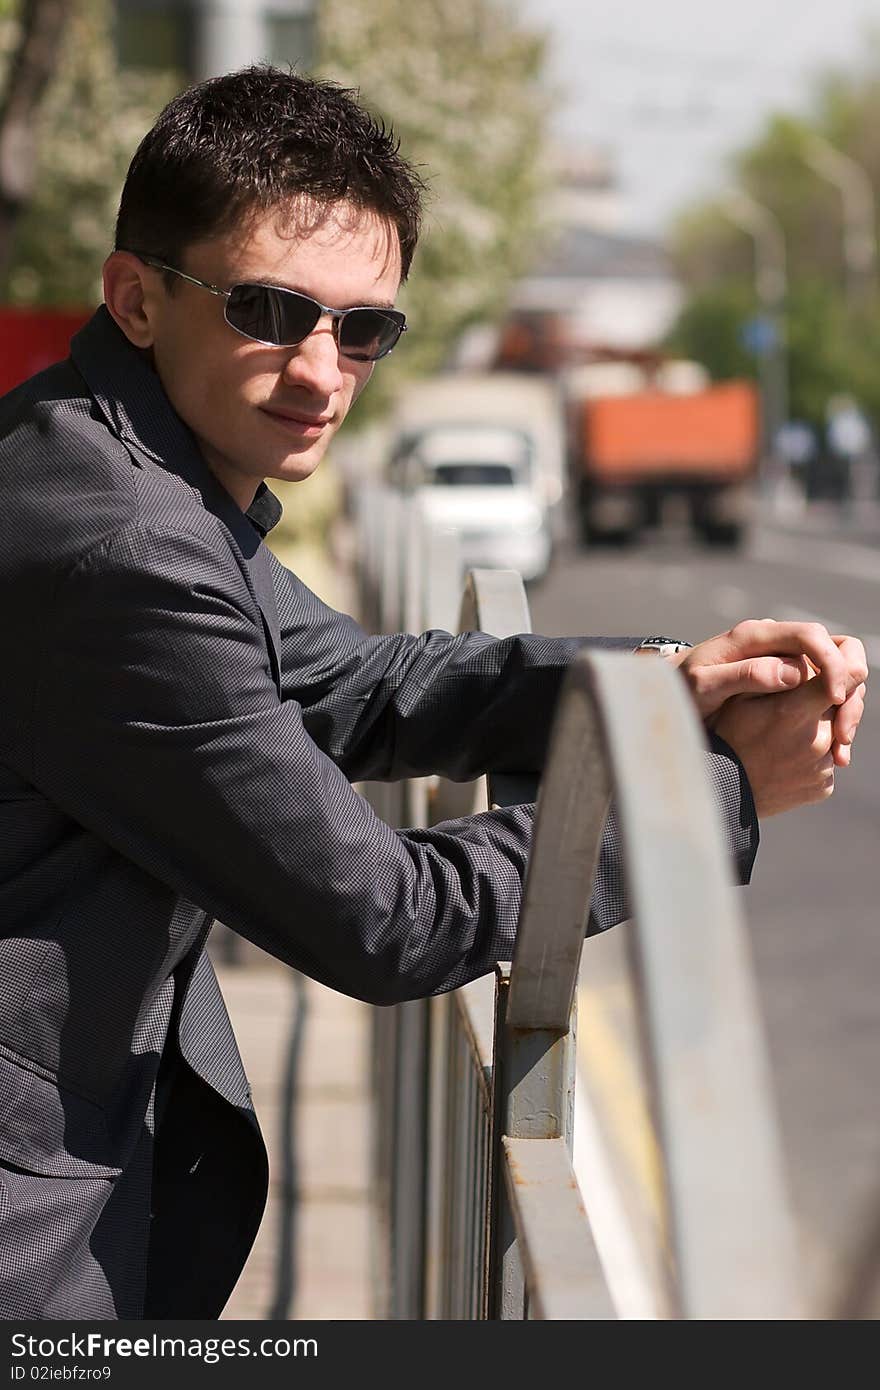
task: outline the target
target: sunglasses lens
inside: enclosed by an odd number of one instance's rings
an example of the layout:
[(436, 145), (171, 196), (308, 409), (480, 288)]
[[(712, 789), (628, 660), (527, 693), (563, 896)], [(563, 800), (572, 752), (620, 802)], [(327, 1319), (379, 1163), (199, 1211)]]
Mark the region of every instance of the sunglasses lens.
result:
[(339, 337), (339, 349), (345, 355), (355, 360), (374, 361), (390, 352), (398, 340), (405, 324), (404, 315), (391, 311), (386, 312), (369, 308), (358, 308), (348, 311), (340, 322)]
[[(294, 346), (302, 342), (315, 328), (322, 314), (321, 304), (294, 291), (257, 284), (237, 284), (232, 289), (226, 304), (226, 319), (231, 326), (243, 335), (260, 342), (281, 346)], [(347, 311), (339, 320), (339, 351), (354, 360), (373, 361), (387, 354), (395, 345), (405, 326), (405, 316), (400, 313), (363, 307)]]
[(244, 335), (261, 342), (277, 345), (292, 346), (302, 342), (315, 327), (321, 315), (321, 308), (315, 301), (293, 292), (262, 285), (237, 284), (232, 290), (226, 306), (226, 317), (231, 326)]

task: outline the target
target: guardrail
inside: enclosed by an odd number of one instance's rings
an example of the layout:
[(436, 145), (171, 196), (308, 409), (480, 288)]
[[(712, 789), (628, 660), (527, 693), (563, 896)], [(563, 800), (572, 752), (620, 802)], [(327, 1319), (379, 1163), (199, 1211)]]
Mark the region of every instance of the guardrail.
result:
[[(374, 1044), (377, 1314), (400, 1318), (790, 1318), (802, 1316), (793, 1235), (752, 971), (738, 896), (730, 885), (714, 800), (703, 773), (702, 732), (682, 685), (664, 662), (594, 651), (575, 661), (561, 696), (542, 784), (513, 962), (451, 994), (376, 1012)], [(386, 629), (449, 626), (450, 595), (461, 576), (454, 538), (426, 534), (416, 502), (379, 492), (361, 499), (364, 606)], [(633, 920), (584, 941), (594, 872), (612, 797), (623, 841)], [(470, 579), (461, 612), (462, 625), (502, 636), (530, 627), (521, 582), (508, 572), (477, 572)], [(395, 824), (424, 824), (474, 808), (474, 792), (422, 778), (415, 784), (367, 789), (382, 815)], [(507, 779), (489, 779), (488, 804), (507, 804), (533, 794)], [(578, 993), (583, 1007), (580, 1037), (574, 1027)]]

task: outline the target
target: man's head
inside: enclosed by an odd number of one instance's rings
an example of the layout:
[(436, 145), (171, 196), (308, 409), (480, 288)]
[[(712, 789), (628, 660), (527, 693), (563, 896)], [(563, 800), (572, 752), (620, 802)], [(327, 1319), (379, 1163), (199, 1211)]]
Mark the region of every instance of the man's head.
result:
[[(372, 370), (372, 363), (347, 354), (359, 323), (321, 315), (312, 332), (294, 346), (274, 346), (243, 336), (235, 303), (157, 266), (157, 262), (225, 291), (243, 281), (293, 289), (336, 311), (363, 304), (390, 308), (411, 263), (419, 231), (422, 181), (400, 156), (395, 139), (345, 89), (267, 67), (256, 67), (205, 82), (182, 93), (167, 106), (134, 155), (120, 202), (115, 250), (105, 265), (105, 296), (110, 313), (136, 347), (148, 350), (172, 403), (194, 433), (210, 466), (242, 506), (263, 477), (300, 478), (310, 475)], [(290, 344), (294, 333), (275, 335)]]
[(116, 228), (116, 249), (139, 249), (176, 264), (191, 244), (244, 229), (252, 217), (297, 203), (307, 216), (342, 201), (384, 219), (397, 232), (403, 280), (408, 274), (419, 233), (422, 183), (399, 154), (397, 140), (357, 102), (355, 92), (262, 65), (207, 81), (181, 93), (165, 108), (134, 154), (122, 194)]

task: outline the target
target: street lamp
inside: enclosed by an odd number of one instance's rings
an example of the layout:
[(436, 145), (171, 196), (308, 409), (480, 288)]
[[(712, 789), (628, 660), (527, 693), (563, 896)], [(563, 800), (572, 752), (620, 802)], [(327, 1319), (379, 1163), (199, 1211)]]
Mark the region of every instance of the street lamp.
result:
[(842, 197), (844, 221), (843, 247), (847, 297), (851, 304), (858, 304), (865, 290), (871, 293), (876, 289), (877, 271), (877, 233), (874, 191), (870, 178), (862, 166), (849, 156), (844, 154), (823, 137), (812, 132), (803, 137), (802, 156), (811, 169), (838, 189)]
[(764, 430), (764, 467), (761, 480), (766, 492), (768, 484), (767, 466), (774, 457), (779, 430), (788, 418), (788, 376), (785, 327), (785, 302), (787, 291), (787, 259), (784, 233), (780, 221), (772, 211), (740, 189), (729, 189), (719, 201), (720, 210), (728, 219), (752, 238), (754, 245), (754, 272), (756, 296), (763, 312), (755, 348), (759, 360)]

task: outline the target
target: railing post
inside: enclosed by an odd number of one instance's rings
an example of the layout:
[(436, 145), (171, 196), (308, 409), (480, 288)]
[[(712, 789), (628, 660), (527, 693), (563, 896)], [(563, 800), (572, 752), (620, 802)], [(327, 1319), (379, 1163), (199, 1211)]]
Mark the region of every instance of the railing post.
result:
[[(383, 1313), (397, 1319), (421, 1319), (437, 1296), (437, 1280), (428, 1279), (428, 1229), (438, 1225), (436, 1181), (430, 1190), (429, 1152), (437, 1152), (440, 1140), (435, 1127), (430, 1131), (428, 1101), (439, 1068), (432, 1058), (432, 1036), (440, 1017), (429, 1000), (413, 1000), (389, 1010), (377, 1010), (374, 1025), (374, 1092), (378, 1101), (374, 1150), (388, 1252)], [(385, 488), (370, 488), (362, 504), (362, 540), (368, 560), (367, 596), (374, 600), (377, 625), (381, 630), (419, 633), (429, 627), (451, 626), (455, 615), (449, 599), (454, 592), (456, 606), (461, 585), (461, 566), (457, 535), (425, 531), (419, 499)], [(414, 778), (398, 784), (369, 783), (368, 796), (375, 810), (392, 826), (418, 826), (428, 823), (428, 778)]]
[(429, 1000), (417, 999), (396, 1006), (397, 1024), (394, 1059), (394, 1088), (395, 1100), (393, 1170), (391, 1316), (396, 1319), (419, 1320), (424, 1317), (425, 1217), (427, 1133)]

